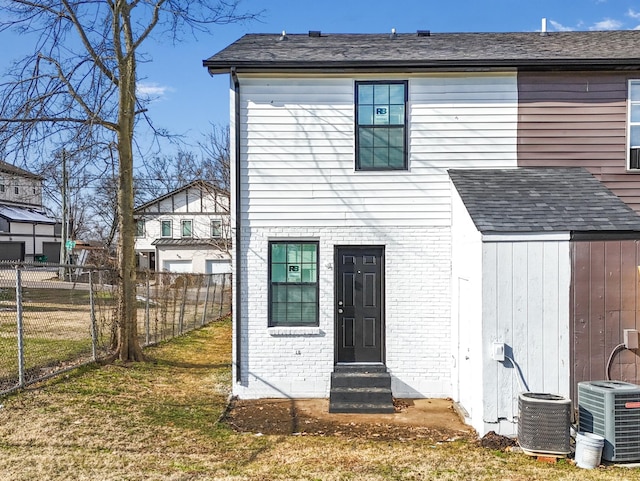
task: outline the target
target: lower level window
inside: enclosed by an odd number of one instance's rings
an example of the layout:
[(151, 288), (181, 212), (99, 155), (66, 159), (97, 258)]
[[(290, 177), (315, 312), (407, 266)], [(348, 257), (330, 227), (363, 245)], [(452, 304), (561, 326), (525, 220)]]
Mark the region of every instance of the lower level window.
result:
[(269, 301), (269, 326), (301, 326), (318, 325), (318, 243), (306, 241), (294, 242), (295, 241), (279, 242), (269, 242), (269, 280), (270, 284)]

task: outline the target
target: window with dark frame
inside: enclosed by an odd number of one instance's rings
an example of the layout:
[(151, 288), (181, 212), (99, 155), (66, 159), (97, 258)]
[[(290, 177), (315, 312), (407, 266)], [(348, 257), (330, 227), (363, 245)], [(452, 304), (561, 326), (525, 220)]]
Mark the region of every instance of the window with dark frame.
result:
[(211, 223), (211, 237), (213, 238), (217, 238), (222, 237), (222, 221), (220, 220), (212, 220)]
[(193, 227), (193, 225), (191, 220), (182, 220), (181, 223), (181, 236), (184, 237), (192, 237), (193, 233), (192, 225)]
[(145, 235), (145, 220), (143, 219), (137, 219), (136, 222), (136, 237), (144, 237)]
[(407, 170), (406, 122), (407, 81), (358, 81), (355, 85), (356, 111), (356, 170)]
[(318, 242), (304, 241), (271, 241), (269, 245), (269, 327), (286, 326), (317, 326), (319, 322), (318, 283)]
[(161, 223), (161, 237), (172, 237), (172, 221), (170, 220), (162, 220)]
[(628, 149), (629, 157), (628, 168), (631, 170), (640, 170), (640, 80), (630, 80), (628, 92), (628, 141)]

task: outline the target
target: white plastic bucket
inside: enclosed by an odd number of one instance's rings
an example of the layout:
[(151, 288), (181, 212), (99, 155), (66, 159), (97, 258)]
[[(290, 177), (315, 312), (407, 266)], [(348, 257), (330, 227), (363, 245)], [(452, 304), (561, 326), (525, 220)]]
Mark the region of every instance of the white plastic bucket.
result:
[(576, 443), (575, 460), (578, 467), (586, 469), (594, 469), (600, 464), (604, 443), (604, 437), (592, 433), (578, 432), (576, 439)]

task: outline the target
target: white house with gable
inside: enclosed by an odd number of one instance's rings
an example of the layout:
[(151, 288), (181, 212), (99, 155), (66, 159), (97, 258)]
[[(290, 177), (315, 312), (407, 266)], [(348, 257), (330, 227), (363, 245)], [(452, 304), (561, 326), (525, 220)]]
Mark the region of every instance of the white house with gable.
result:
[(195, 181), (135, 208), (134, 214), (136, 221), (136, 238), (135, 245), (139, 268), (161, 271), (217, 274), (230, 272), (231, 265), (229, 250), (229, 194), (204, 181)]
[[(545, 275), (562, 274), (551, 288), (560, 290), (557, 309), (531, 310), (530, 317), (519, 317), (520, 299), (538, 299), (536, 269), (523, 271), (515, 261), (490, 270), (492, 233), (480, 227), (481, 215), (464, 213), (471, 196), (459, 197), (448, 170), (507, 170), (519, 168), (519, 74), (551, 70), (550, 78), (565, 65), (588, 72), (575, 80), (577, 93), (590, 70), (620, 63), (629, 51), (616, 45), (640, 44), (640, 34), (629, 32), (623, 40), (589, 32), (542, 36), (536, 33), (496, 34), (329, 34), (313, 31), (306, 35), (248, 34), (203, 62), (210, 74), (230, 74), (232, 145), (231, 223), (233, 234), (234, 394), (242, 398), (285, 397), (289, 398), (328, 397), (333, 412), (393, 412), (392, 398), (450, 397), (468, 409), (467, 420), (482, 434), (491, 430), (513, 435), (517, 422), (518, 371), (491, 351), (498, 342), (521, 368), (529, 388), (570, 392), (570, 250), (572, 230), (638, 236), (640, 217), (613, 195), (621, 217), (615, 222), (602, 215), (592, 223), (557, 225), (513, 223), (515, 231), (536, 228), (545, 235), (527, 237), (535, 254), (555, 249), (555, 254), (528, 258)], [(535, 139), (547, 132), (533, 105), (528, 105), (531, 136), (529, 162), (535, 162), (535, 151), (546, 151)], [(523, 240), (506, 224), (499, 233), (501, 254)], [(500, 199), (503, 189), (495, 189), (496, 201), (488, 204), (494, 219), (510, 209), (508, 198)], [(600, 213), (602, 191), (579, 202)], [(526, 379), (543, 358), (558, 365)], [(513, 303), (500, 297), (502, 286), (512, 286)], [(559, 346), (541, 347), (550, 337), (552, 325)], [(522, 193), (536, 188), (525, 175)], [(561, 191), (558, 209), (580, 207), (566, 204)], [(531, 327), (525, 343), (518, 329)], [(571, 152), (556, 139), (558, 152)], [(472, 249), (465, 249), (465, 236), (473, 240)], [(531, 203), (544, 206), (544, 198)]]
[(59, 222), (46, 214), (42, 200), (42, 177), (2, 161), (0, 161), (0, 260), (39, 261), (58, 262), (60, 257), (61, 231)]

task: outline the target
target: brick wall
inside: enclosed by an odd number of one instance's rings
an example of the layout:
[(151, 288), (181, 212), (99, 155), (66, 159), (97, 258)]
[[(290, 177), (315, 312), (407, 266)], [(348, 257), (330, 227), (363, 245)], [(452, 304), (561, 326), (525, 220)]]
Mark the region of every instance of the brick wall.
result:
[[(254, 228), (243, 232), (242, 317), (242, 382), (234, 384), (234, 394), (244, 398), (277, 397), (328, 397), (334, 361), (334, 245), (385, 245), (386, 363), (392, 375), (392, 388), (396, 397), (451, 396), (450, 283), (450, 231), (448, 227), (404, 227), (380, 229), (368, 227)], [(319, 240), (319, 257), (320, 320), (318, 328), (268, 328), (268, 241), (282, 239)]]

